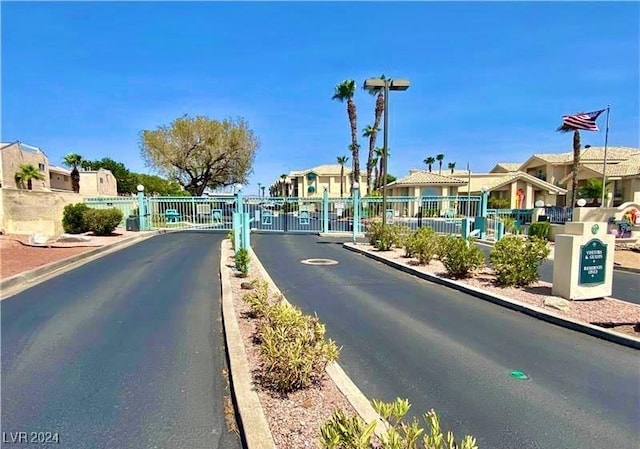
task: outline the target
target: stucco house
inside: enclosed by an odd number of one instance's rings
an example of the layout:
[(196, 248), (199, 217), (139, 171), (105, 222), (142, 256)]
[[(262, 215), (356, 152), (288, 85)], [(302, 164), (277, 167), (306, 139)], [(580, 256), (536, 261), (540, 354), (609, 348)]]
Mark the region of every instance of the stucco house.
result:
[[(611, 171), (615, 194), (613, 199), (615, 204), (634, 200), (640, 192), (637, 181), (633, 181), (634, 177), (633, 161), (640, 153), (640, 149), (625, 147), (607, 147), (607, 172)], [(555, 185), (568, 189), (567, 193), (565, 198), (571, 198), (571, 175), (573, 163), (573, 151), (553, 154), (534, 154), (520, 166), (519, 170)], [(602, 178), (602, 172), (604, 161), (604, 147), (590, 147), (581, 150), (580, 163), (582, 175), (579, 174), (579, 188), (585, 184), (588, 178)], [(622, 176), (618, 176), (615, 166), (631, 159), (633, 160), (622, 171)]]
[[(39, 169), (43, 176), (43, 180), (32, 180), (32, 191), (57, 191), (72, 192), (71, 170), (50, 164), (47, 156), (41, 148), (18, 142), (0, 143), (0, 187), (17, 189), (24, 188), (16, 183), (15, 176), (23, 164), (31, 165)], [(111, 171), (104, 169), (94, 171), (86, 171), (80, 170), (80, 195), (87, 196), (117, 196), (117, 182)]]
[[(325, 186), (328, 192), (329, 197), (340, 197), (340, 187), (341, 181), (343, 188), (343, 197), (351, 197), (351, 177), (352, 169), (346, 166), (344, 168), (344, 179), (340, 177), (342, 167), (338, 164), (326, 164), (303, 170), (295, 170), (290, 172), (283, 180), (279, 178), (271, 185), (269, 190), (273, 196), (281, 196), (303, 198), (318, 198), (322, 197)], [(366, 191), (366, 174), (361, 174), (359, 182), (361, 192)]]

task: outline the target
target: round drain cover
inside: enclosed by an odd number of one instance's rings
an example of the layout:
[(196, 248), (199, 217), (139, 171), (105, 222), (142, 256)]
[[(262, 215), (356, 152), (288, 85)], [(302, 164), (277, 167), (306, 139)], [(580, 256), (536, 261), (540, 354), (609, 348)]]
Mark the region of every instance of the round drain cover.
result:
[(334, 265), (338, 264), (338, 262), (334, 260), (330, 259), (306, 259), (301, 261), (302, 264), (313, 265)]

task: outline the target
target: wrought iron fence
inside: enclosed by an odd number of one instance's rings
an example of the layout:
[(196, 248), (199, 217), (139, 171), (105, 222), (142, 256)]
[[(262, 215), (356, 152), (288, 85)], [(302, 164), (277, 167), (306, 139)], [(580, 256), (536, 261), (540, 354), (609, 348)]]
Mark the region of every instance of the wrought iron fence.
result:
[(85, 198), (84, 202), (88, 207), (96, 209), (106, 209), (115, 208), (120, 210), (123, 214), (123, 218), (119, 225), (120, 226), (125, 226), (127, 217), (134, 215), (138, 216), (138, 201), (136, 197), (130, 197), (103, 197)]

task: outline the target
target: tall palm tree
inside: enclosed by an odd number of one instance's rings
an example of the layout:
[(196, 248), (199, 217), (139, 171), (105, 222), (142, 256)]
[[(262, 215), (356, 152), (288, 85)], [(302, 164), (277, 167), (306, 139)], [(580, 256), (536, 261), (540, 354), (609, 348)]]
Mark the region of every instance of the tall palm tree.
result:
[(566, 132), (573, 131), (573, 153), (572, 176), (571, 201), (569, 207), (575, 207), (575, 205), (578, 193), (578, 173), (580, 161), (581, 145), (581, 139), (580, 135), (579, 130), (564, 124), (558, 128), (557, 131), (562, 132)]
[(267, 187), (263, 186), (261, 187), (262, 197), (266, 196), (265, 195), (265, 188)]
[(350, 80), (346, 80), (336, 86), (334, 92), (332, 99), (341, 102), (346, 102), (347, 106), (347, 111), (351, 132), (351, 145), (353, 170), (352, 172), (353, 176), (351, 181), (360, 179), (359, 155), (359, 150), (357, 130), (357, 113), (355, 103), (353, 99), (356, 91), (356, 82), (351, 78)]
[(286, 191), (286, 180), (287, 176), (286, 174), (282, 174), (280, 175), (281, 183), (281, 191), (282, 195), (281, 196), (285, 197), (287, 196)]
[(377, 134), (379, 129), (374, 126), (370, 125), (363, 129), (362, 137), (369, 138), (369, 152), (367, 162), (367, 193), (370, 193), (373, 187), (373, 177), (372, 175), (375, 165), (373, 161), (375, 158), (375, 143)]
[(448, 165), (449, 170), (450, 169), (452, 175), (454, 172), (454, 171), (456, 164), (455, 162), (449, 162)]
[(430, 172), (432, 172), (432, 166), (435, 162), (435, 158), (431, 156), (429, 156), (422, 162), (425, 163), (427, 165), (429, 173)]
[(378, 166), (378, 162), (380, 158), (377, 154), (378, 153), (374, 153), (374, 157), (372, 161), (372, 162), (374, 169), (374, 188), (377, 188), (379, 182), (379, 178), (380, 174)]
[(439, 165), (439, 174), (441, 174), (442, 166), (445, 155), (443, 154), (437, 154), (435, 158), (438, 161)]
[(32, 180), (44, 180), (44, 175), (39, 169), (34, 166), (30, 164), (21, 164), (18, 171), (15, 174), (15, 178), (16, 184), (20, 185), (24, 187), (25, 182), (28, 190), (32, 190), (33, 185), (32, 184)]
[[(374, 113), (374, 124), (366, 129), (371, 128), (371, 132), (367, 134), (369, 141), (369, 150), (367, 166), (368, 182), (368, 188), (372, 184), (370, 180), (372, 171), (375, 166), (372, 162), (375, 156), (376, 141), (384, 111), (384, 88), (375, 87), (377, 88), (364, 89), (371, 95), (376, 96), (376, 99)], [(385, 80), (386, 78), (384, 74), (381, 74), (380, 79)]]
[(340, 178), (340, 196), (342, 199), (343, 195), (344, 173), (344, 166), (347, 162), (349, 158), (346, 156), (338, 156), (337, 159), (338, 165), (339, 163), (341, 167)]
[(67, 166), (73, 168), (70, 175), (72, 183), (72, 188), (75, 193), (79, 193), (80, 187), (80, 175), (78, 170), (78, 166), (82, 164), (83, 159), (82, 156), (76, 153), (68, 153), (63, 159), (63, 163)]

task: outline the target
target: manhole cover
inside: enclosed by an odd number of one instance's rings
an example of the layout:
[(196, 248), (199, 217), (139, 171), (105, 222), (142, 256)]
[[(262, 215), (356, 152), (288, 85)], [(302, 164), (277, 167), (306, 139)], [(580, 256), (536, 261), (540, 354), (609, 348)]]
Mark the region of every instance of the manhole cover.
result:
[(334, 260), (330, 259), (306, 259), (301, 261), (302, 264), (313, 265), (334, 265), (338, 264), (338, 262)]

